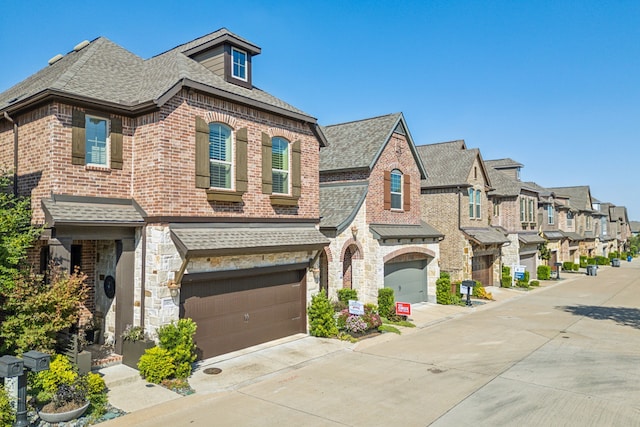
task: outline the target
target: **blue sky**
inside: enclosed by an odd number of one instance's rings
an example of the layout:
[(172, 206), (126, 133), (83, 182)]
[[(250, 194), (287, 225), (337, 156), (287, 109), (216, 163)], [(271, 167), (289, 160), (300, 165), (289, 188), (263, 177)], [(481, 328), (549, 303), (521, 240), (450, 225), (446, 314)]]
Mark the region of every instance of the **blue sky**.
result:
[(145, 59), (223, 27), (261, 46), (263, 52), (254, 60), (254, 84), (312, 115), (325, 125), (402, 111), (417, 145), (464, 138), (469, 148), (480, 148), (484, 160), (509, 157), (525, 164), (521, 177), (547, 187), (589, 185), (595, 198), (627, 207), (631, 220), (640, 220), (640, 199), (633, 190), (640, 172), (640, 1), (303, 1), (246, 1), (235, 3), (212, 1), (113, 1), (104, 3), (35, 1), (7, 2), (0, 17), (0, 92), (45, 67), (49, 58), (70, 51), (79, 41), (104, 36)]

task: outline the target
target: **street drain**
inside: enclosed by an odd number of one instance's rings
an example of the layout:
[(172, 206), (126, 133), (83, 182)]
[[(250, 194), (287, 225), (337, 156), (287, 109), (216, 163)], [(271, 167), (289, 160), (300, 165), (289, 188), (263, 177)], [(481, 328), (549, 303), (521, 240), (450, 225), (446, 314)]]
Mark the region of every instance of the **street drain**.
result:
[(427, 370), (432, 373), (437, 374), (445, 372), (446, 371), (436, 368), (431, 368)]
[(216, 375), (221, 373), (223, 371), (219, 368), (207, 368), (203, 370), (204, 374), (211, 375)]

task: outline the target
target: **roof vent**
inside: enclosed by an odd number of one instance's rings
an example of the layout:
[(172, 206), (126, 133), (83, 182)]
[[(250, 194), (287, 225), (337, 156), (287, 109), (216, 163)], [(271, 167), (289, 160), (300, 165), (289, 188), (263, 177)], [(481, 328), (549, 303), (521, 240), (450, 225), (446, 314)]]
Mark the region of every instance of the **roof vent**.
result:
[(50, 59), (49, 58), (48, 64), (51, 65), (52, 65), (57, 62), (64, 57), (63, 56), (62, 54), (58, 54)]
[(90, 44), (91, 43), (87, 40), (84, 40), (78, 44), (72, 49), (76, 52), (78, 52), (79, 51)]

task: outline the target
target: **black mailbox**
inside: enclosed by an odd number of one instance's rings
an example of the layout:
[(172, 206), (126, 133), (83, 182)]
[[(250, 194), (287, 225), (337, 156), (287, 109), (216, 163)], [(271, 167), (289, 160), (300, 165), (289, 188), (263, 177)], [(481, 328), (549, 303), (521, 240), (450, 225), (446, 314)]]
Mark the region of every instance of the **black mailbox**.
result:
[(553, 265), (555, 265), (557, 273), (556, 278), (557, 279), (559, 280), (560, 278), (560, 273), (562, 265), (562, 263), (558, 262), (557, 262)]
[(16, 377), (22, 375), (24, 370), (24, 364), (23, 360), (13, 356), (5, 355), (0, 358), (0, 377)]
[(50, 369), (49, 368), (50, 360), (50, 355), (37, 351), (31, 350), (23, 354), (24, 365), (33, 372), (38, 372)]
[(469, 288), (466, 297), (466, 303), (467, 307), (472, 305), (470, 299), (470, 297), (472, 293), (472, 289), (475, 285), (476, 282), (473, 280), (463, 280), (461, 284), (461, 286)]

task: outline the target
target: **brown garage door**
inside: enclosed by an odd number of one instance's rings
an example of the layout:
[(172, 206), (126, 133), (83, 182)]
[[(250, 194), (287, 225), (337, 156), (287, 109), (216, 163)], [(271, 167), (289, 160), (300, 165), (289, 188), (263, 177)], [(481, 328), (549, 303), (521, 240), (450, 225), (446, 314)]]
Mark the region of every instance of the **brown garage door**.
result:
[(493, 273), (492, 275), (493, 255), (488, 255), (486, 256), (476, 256), (472, 258), (472, 278), (473, 280), (481, 282), (483, 286), (493, 286)]
[(222, 278), (183, 283), (181, 295), (180, 317), (193, 319), (198, 326), (194, 339), (199, 359), (207, 358), (237, 350), (294, 334), (306, 331), (305, 288), (305, 270), (288, 271), (240, 277)]

